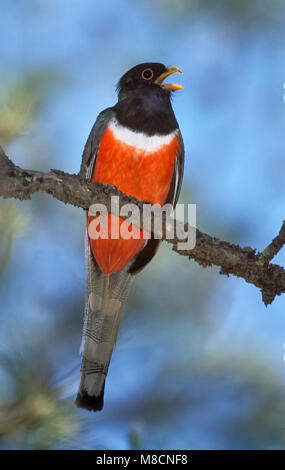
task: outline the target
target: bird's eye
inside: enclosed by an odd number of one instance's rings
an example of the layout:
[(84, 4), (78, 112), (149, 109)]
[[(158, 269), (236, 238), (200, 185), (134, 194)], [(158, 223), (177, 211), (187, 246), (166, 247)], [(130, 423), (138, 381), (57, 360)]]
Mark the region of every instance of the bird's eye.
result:
[(148, 69), (143, 70), (142, 75), (142, 77), (144, 80), (148, 80), (152, 79), (154, 75), (152, 70), (150, 68), (146, 68)]

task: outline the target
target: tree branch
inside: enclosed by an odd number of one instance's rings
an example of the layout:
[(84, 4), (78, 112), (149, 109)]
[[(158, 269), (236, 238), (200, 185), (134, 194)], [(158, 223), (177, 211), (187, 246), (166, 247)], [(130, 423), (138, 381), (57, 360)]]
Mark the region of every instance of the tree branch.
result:
[[(182, 228), (186, 231), (194, 230), (193, 227), (173, 219), (166, 221), (165, 214), (162, 215), (162, 232), (156, 231), (152, 224), (152, 231), (171, 244), (174, 251), (195, 260), (203, 267), (214, 265), (221, 267), (220, 274), (228, 275), (232, 274), (239, 277), (261, 289), (262, 299), (265, 305), (272, 303), (276, 296), (285, 292), (285, 271), (281, 266), (269, 263), (285, 243), (285, 222), (283, 222), (279, 235), (268, 245), (262, 253), (256, 253), (256, 250), (249, 247), (241, 247), (218, 239), (196, 230), (196, 247), (190, 250), (179, 250), (179, 240), (175, 234), (173, 237), (173, 228)], [(47, 173), (21, 169), (12, 163), (0, 147), (0, 195), (4, 198), (30, 199), (31, 195), (38, 192), (48, 194), (67, 204), (71, 204), (87, 210), (94, 202), (103, 204), (110, 210), (110, 196), (119, 195), (120, 206), (131, 203), (137, 205), (142, 212), (143, 202), (118, 191), (114, 186), (100, 184), (88, 181), (80, 175), (72, 175), (56, 170), (51, 170)], [(154, 208), (152, 213), (158, 213), (160, 209)], [(136, 225), (141, 225), (141, 220), (136, 220)]]
[(285, 222), (284, 220), (279, 233), (272, 241), (263, 251), (259, 256), (259, 262), (262, 264), (267, 263), (267, 265), (280, 250), (281, 250), (285, 243)]

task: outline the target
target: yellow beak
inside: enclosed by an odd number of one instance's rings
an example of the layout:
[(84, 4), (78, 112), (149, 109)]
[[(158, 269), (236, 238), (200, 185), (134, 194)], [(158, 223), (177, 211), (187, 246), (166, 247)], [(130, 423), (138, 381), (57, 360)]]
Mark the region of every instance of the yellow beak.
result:
[(166, 89), (173, 90), (173, 91), (176, 90), (183, 89), (183, 86), (178, 84), (166, 84), (162, 83), (164, 79), (165, 79), (169, 76), (175, 73), (183, 73), (179, 68), (175, 67), (168, 67), (165, 72), (160, 75), (156, 80), (155, 83)]

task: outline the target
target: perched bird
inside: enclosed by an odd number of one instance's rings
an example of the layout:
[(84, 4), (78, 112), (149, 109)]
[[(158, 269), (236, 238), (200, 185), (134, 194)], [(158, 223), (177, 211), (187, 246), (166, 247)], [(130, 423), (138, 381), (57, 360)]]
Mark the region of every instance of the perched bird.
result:
[[(171, 203), (175, 208), (179, 195), (182, 181), (184, 161), (184, 149), (182, 137), (171, 104), (171, 92), (182, 89), (182, 85), (163, 83), (167, 77), (181, 70), (158, 63), (143, 63), (134, 67), (121, 77), (117, 85), (118, 101), (116, 105), (106, 109), (100, 113), (90, 133), (83, 152), (80, 174), (91, 181), (113, 185), (126, 194), (147, 202), (160, 204)], [(78, 407), (96, 411), (103, 409), (104, 387), (112, 352), (117, 336), (122, 310), (130, 284), (135, 274), (141, 271), (153, 258), (160, 244), (159, 240), (150, 235), (146, 237), (144, 232), (138, 228), (141, 237), (126, 239), (120, 235), (118, 239), (106, 238), (91, 239), (87, 232), (93, 218), (87, 215), (86, 255), (87, 261), (87, 289), (82, 349), (83, 354), (80, 381), (76, 403)], [(124, 221), (119, 217), (119, 226)], [(109, 214), (109, 222), (113, 215)]]

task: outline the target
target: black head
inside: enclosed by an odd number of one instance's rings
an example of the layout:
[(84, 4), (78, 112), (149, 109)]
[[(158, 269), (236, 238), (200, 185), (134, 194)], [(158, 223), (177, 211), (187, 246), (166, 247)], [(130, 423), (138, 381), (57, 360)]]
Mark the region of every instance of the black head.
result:
[(174, 73), (178, 72), (183, 73), (177, 67), (168, 67), (159, 63), (144, 63), (136, 66), (123, 75), (118, 84), (117, 88), (119, 96), (117, 104), (112, 108), (119, 123), (131, 129), (143, 132), (149, 135), (153, 135), (158, 134), (165, 135), (178, 128), (178, 126), (171, 104), (170, 97), (171, 91), (184, 88), (180, 85), (163, 83), (164, 79)]
[(172, 84), (164, 84), (163, 80), (172, 74), (178, 72), (182, 73), (181, 70), (175, 67), (167, 67), (160, 63), (143, 63), (134, 67), (122, 76), (117, 86), (119, 97), (119, 99), (123, 99), (131, 93), (140, 90), (155, 90), (157, 91), (162, 89), (169, 95), (171, 91), (173, 91), (184, 88), (180, 85)]

